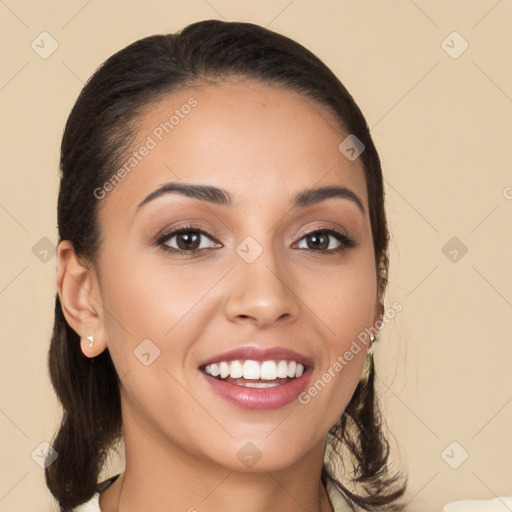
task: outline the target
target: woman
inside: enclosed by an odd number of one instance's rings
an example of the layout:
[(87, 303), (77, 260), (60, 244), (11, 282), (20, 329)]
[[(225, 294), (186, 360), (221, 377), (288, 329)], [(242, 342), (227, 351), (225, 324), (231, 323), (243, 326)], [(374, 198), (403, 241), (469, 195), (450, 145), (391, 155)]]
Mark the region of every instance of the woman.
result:
[[(100, 509), (104, 512), (210, 510), (309, 510), (399, 510), (406, 483), (387, 471), (388, 450), (374, 393), (374, 368), (370, 348), (384, 315), (383, 301), (387, 278), (387, 229), (380, 162), (362, 113), (341, 83), (319, 59), (293, 40), (248, 23), (202, 21), (171, 35), (150, 37), (137, 41), (108, 59), (85, 85), (68, 119), (61, 148), (61, 184), (58, 207), (59, 241), (55, 325), (49, 355), (50, 376), (65, 413), (53, 445), (59, 457), (46, 469), (47, 485), (63, 510)], [(121, 437), (125, 444), (125, 471), (98, 485), (98, 477), (109, 450)]]

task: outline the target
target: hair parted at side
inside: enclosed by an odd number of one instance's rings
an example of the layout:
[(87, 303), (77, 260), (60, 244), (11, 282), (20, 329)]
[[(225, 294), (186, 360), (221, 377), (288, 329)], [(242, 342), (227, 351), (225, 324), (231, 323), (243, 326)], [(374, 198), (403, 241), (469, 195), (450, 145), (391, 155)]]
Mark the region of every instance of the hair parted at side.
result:
[[(60, 165), (61, 177), (58, 201), (59, 240), (70, 240), (78, 257), (94, 263), (101, 246), (102, 235), (97, 218), (99, 203), (94, 191), (113, 175), (135, 136), (137, 116), (151, 103), (178, 90), (233, 79), (251, 79), (299, 93), (328, 109), (348, 134), (355, 134), (365, 146), (361, 159), (367, 184), (369, 213), (379, 280), (378, 289), (382, 301), (387, 283), (389, 238), (384, 203), (383, 179), (379, 158), (364, 117), (348, 91), (324, 63), (300, 44), (284, 36), (250, 23), (209, 20), (191, 24), (175, 34), (150, 36), (135, 42), (113, 55), (100, 66), (83, 88), (69, 116), (62, 139)], [(59, 457), (45, 469), (47, 486), (58, 501), (61, 511), (68, 511), (89, 500), (96, 491), (99, 475), (110, 449), (122, 435), (121, 403), (118, 377), (108, 350), (91, 360), (81, 353), (79, 337), (66, 322), (58, 296), (55, 305), (55, 319), (48, 359), (51, 380), (63, 409), (62, 420), (52, 444)], [(401, 474), (391, 474), (388, 468), (389, 446), (374, 389), (374, 369), (372, 361), (368, 379), (358, 385), (346, 410), (330, 432), (330, 458), (322, 469), (322, 481), (329, 479), (359, 508), (371, 511), (403, 511), (400, 499), (405, 492), (406, 480)], [(334, 469), (349, 467), (341, 458), (342, 450), (350, 457), (350, 470), (338, 476)]]

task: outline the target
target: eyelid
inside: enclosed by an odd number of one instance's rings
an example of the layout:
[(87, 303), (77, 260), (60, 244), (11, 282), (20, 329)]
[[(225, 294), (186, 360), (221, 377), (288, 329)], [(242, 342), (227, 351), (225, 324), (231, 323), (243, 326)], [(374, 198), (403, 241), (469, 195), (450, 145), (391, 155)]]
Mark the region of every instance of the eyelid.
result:
[(337, 226), (327, 225), (322, 225), (318, 226), (314, 226), (313, 228), (308, 228), (302, 231), (299, 237), (301, 238), (308, 235), (319, 232), (327, 232), (329, 231), (337, 233), (345, 237), (349, 237), (348, 233), (342, 228)]

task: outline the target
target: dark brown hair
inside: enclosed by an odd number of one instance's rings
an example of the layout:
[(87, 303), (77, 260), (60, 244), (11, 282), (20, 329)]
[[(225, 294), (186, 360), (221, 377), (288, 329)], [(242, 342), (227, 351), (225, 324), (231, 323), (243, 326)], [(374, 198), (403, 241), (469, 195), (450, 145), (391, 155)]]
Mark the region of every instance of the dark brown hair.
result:
[[(366, 147), (360, 157), (364, 167), (380, 297), (382, 301), (387, 283), (389, 238), (384, 203), (383, 179), (379, 158), (364, 117), (350, 94), (326, 65), (308, 50), (293, 40), (254, 24), (209, 20), (192, 24), (175, 34), (151, 36), (137, 41), (115, 54), (100, 66), (82, 90), (67, 121), (61, 147), (61, 178), (58, 205), (59, 239), (71, 241), (78, 256), (93, 263), (102, 241), (97, 218), (99, 202), (94, 193), (114, 172), (119, 161), (135, 137), (137, 116), (151, 103), (180, 89), (206, 84), (217, 80), (250, 79), (296, 92), (324, 107), (336, 119), (348, 134), (354, 134)], [(62, 421), (52, 444), (59, 456), (46, 470), (46, 484), (64, 512), (90, 499), (96, 491), (99, 475), (110, 449), (122, 435), (121, 403), (118, 377), (108, 350), (94, 358), (87, 358), (81, 353), (79, 337), (65, 321), (58, 295), (55, 306), (55, 320), (49, 353), (49, 368), (51, 380), (63, 408)], [(359, 383), (349, 404), (340, 419), (331, 429), (329, 438), (333, 450), (322, 471), (323, 484), (329, 479), (356, 505), (365, 510), (403, 510), (399, 500), (404, 494), (406, 484), (399, 474), (391, 474), (387, 467), (389, 448), (374, 389), (374, 366), (372, 359), (368, 379)], [(350, 459), (350, 470), (335, 475), (336, 465), (346, 468), (346, 460), (340, 461), (342, 449)]]

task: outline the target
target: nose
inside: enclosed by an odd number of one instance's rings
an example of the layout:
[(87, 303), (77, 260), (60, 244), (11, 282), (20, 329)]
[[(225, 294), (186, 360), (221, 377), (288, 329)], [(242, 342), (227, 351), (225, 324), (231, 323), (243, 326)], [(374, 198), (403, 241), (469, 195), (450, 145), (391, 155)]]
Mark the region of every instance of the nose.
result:
[(235, 268), (230, 277), (229, 295), (225, 305), (225, 314), (230, 321), (238, 323), (249, 322), (261, 327), (268, 327), (280, 322), (291, 322), (297, 319), (301, 301), (294, 290), (292, 274), (283, 268), (283, 262), (278, 262), (271, 250), (265, 249), (257, 259), (250, 264), (235, 254), (236, 261)]

